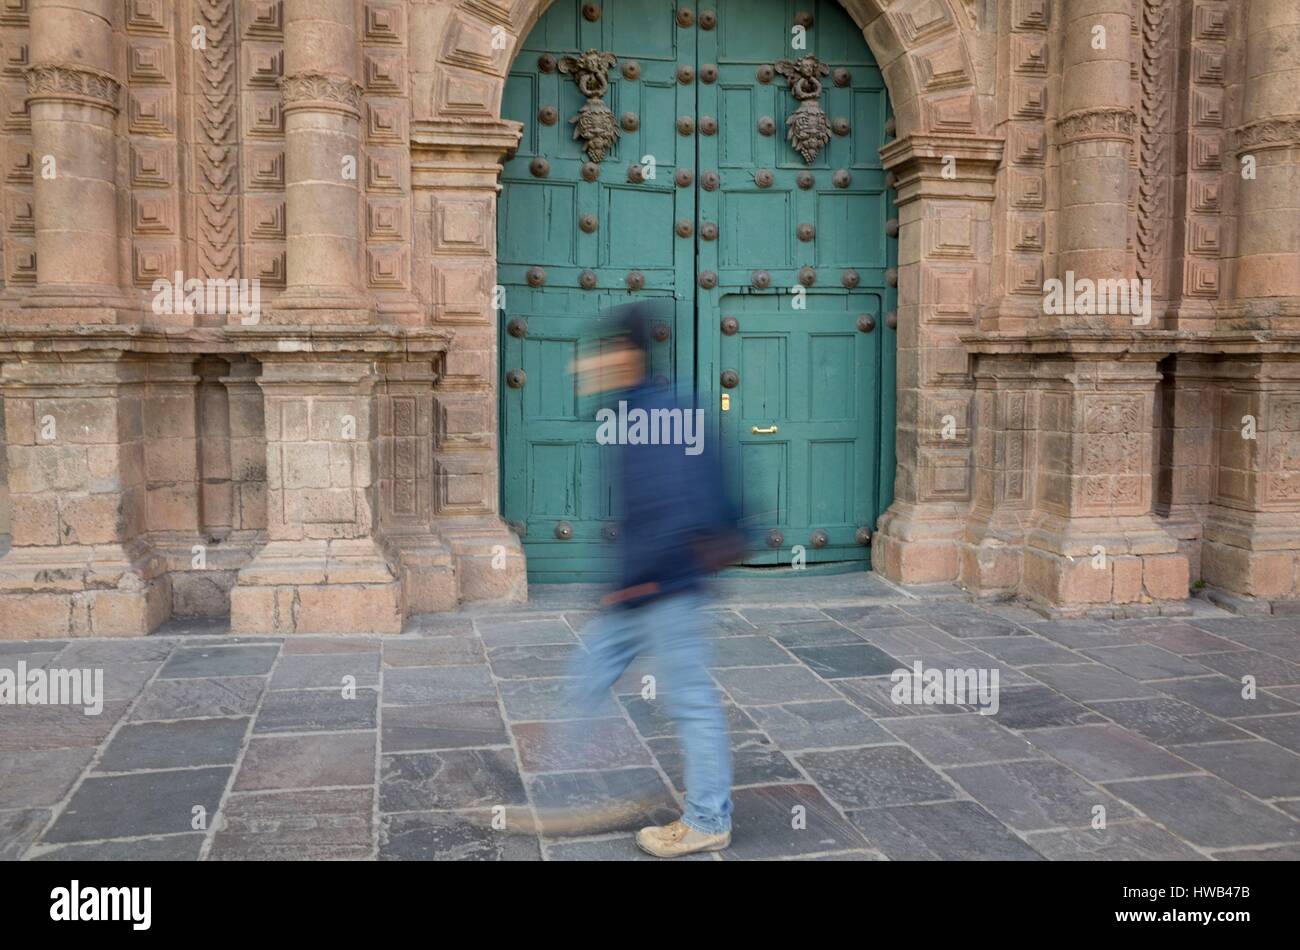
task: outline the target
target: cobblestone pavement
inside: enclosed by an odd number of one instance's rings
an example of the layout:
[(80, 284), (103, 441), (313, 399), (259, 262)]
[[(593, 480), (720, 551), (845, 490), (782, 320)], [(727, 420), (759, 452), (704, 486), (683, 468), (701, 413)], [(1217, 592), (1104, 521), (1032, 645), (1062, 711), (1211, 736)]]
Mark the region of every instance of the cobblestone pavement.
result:
[[(735, 825), (732, 849), (706, 860), (811, 857), (846, 859), (1300, 859), (1300, 617), (1239, 618), (1194, 600), (1188, 616), (1116, 621), (1047, 621), (1019, 607), (970, 605), (953, 590), (918, 595), (864, 574), (787, 581), (727, 580), (716, 614), (716, 681), (725, 694), (735, 752)], [(662, 711), (639, 695), (652, 659), (634, 663), (597, 719), (583, 724), (576, 757), (558, 758), (553, 741), (570, 653), (578, 649), (596, 592), (587, 587), (536, 587), (530, 605), (417, 618), (402, 637), (239, 638), (225, 635), (221, 624), (174, 622), (154, 636), (139, 639), (0, 642), (0, 667), (103, 668), (106, 702), (98, 717), (67, 706), (0, 706), (0, 856), (7, 859), (262, 858), (630, 859), (639, 856), (626, 829), (676, 816), (682, 760)], [(892, 701), (890, 672), (920, 660), (925, 668), (998, 670), (1000, 690), (996, 715), (945, 705), (902, 706)], [(536, 831), (535, 816), (564, 806), (606, 825)], [(616, 815), (600, 806), (622, 799), (638, 803)], [(1259, 688), (1251, 700), (1241, 696), (1247, 675)]]

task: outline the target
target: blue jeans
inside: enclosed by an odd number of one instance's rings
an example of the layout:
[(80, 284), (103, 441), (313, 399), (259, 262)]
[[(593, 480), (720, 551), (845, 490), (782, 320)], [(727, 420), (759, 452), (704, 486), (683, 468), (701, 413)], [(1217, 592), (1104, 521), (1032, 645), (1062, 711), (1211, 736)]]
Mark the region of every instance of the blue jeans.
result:
[(718, 692), (708, 672), (713, 656), (704, 598), (694, 593), (668, 595), (634, 609), (613, 609), (601, 613), (583, 632), (587, 650), (578, 652), (570, 675), (577, 677), (572, 698), (576, 715), (589, 717), (637, 655), (652, 653), (656, 662), (655, 701), (661, 701), (675, 726), (685, 761), (686, 807), (682, 818), (688, 826), (703, 833), (716, 834), (730, 831), (732, 766), (726, 717)]

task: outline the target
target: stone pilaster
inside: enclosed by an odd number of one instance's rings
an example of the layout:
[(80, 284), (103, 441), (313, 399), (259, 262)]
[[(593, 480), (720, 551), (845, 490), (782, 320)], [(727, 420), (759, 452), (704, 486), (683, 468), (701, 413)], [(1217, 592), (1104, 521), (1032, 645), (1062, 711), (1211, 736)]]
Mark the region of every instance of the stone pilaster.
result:
[(987, 298), (992, 247), (991, 219), (996, 169), (1001, 158), (1002, 140), (968, 135), (912, 135), (882, 148), (883, 165), (894, 175), (900, 222), (897, 329), (897, 471), (893, 504), (881, 518), (873, 542), (873, 567), (892, 579), (908, 583), (950, 582), (958, 577), (962, 522), (971, 500), (971, 420), (973, 387), (963, 335), (975, 326), (977, 301)]
[(204, 433), (197, 447), (199, 494), (198, 516), (199, 529), (205, 537), (217, 539), (228, 537), (233, 530), (234, 512), (234, 496), (232, 475), (230, 401), (229, 391), (222, 381), (231, 368), (225, 360), (210, 358), (199, 361), (196, 367), (198, 378), (195, 412), (198, 428)]
[(1218, 318), (1219, 301), (1227, 286), (1223, 258), (1231, 232), (1232, 210), (1236, 202), (1229, 197), (1236, 180), (1232, 157), (1225, 155), (1225, 81), (1235, 66), (1229, 47), (1233, 18), (1230, 6), (1221, 0), (1194, 0), (1179, 11), (1180, 34), (1186, 37), (1186, 46), (1179, 54), (1187, 65), (1185, 74), (1180, 70), (1174, 124), (1173, 184), (1174, 212), (1170, 240), (1176, 289), (1171, 328), (1204, 332), (1213, 330)]
[(267, 525), (266, 474), (266, 446), (264, 400), (258, 380), (262, 367), (256, 359), (245, 356), (230, 358), (228, 374), (219, 380), (225, 386), (229, 444), (231, 492), (231, 527), (235, 537), (264, 533)]
[(165, 560), (171, 581), (173, 604), (180, 599), (183, 613), (195, 613), (187, 606), (193, 598), (189, 587), (190, 571), (206, 569), (207, 536), (203, 530), (203, 503), (202, 454), (221, 445), (223, 432), (208, 427), (200, 440), (199, 370), (194, 355), (154, 355), (142, 363), (145, 374), (142, 402), (145, 503), (145, 529), (153, 549)]
[(170, 614), (171, 592), (165, 565), (145, 539), (149, 508), (144, 411), (148, 373), (146, 362), (114, 350), (28, 357), (5, 363), (0, 378), (5, 398), (7, 453), (13, 505), (13, 547), (0, 562), (0, 638), (139, 635), (150, 632)]
[(1268, 600), (1300, 597), (1300, 529), (1296, 528), (1300, 515), (1300, 363), (1292, 340), (1289, 353), (1259, 354), (1223, 358), (1215, 364), (1218, 404), (1213, 419), (1213, 481), (1202, 550), (1202, 576), (1210, 586)]
[(1043, 312), (1042, 303), (1047, 254), (1055, 238), (1049, 199), (1048, 124), (1049, 85), (1055, 52), (1051, 30), (1054, 5), (1050, 3), (994, 4), (998, 17), (999, 67), (998, 71), (999, 93), (996, 100), (1000, 124), (1006, 135), (1005, 160), (998, 170), (998, 201), (994, 208), (996, 241), (992, 286), (996, 298), (982, 313), (981, 327), (1009, 332), (1039, 327)]
[[(1057, 217), (1058, 279), (1072, 273), (1076, 280), (1113, 280), (1131, 276), (1130, 232), (1131, 155), (1135, 122), (1130, 75), (1131, 61), (1132, 0), (1073, 0), (1063, 5), (1062, 39), (1061, 100), (1055, 124), (1059, 166), (1059, 213)], [(1102, 322), (1129, 321), (1126, 315), (1117, 315)]]
[(285, 173), (287, 256), (285, 291), (274, 301), (271, 320), (280, 323), (351, 324), (371, 322), (374, 305), (362, 289), (359, 179), (363, 173), (360, 143), (361, 95), (356, 5), (350, 0), (285, 0), (285, 74), (281, 81), (285, 130)]
[(145, 530), (162, 536), (174, 535), (197, 540), (200, 528), (200, 481), (198, 435), (198, 377), (193, 356), (183, 355), (171, 357), (156, 354), (145, 363), (146, 381), (142, 404), (146, 497)]
[(1189, 576), (1193, 582), (1202, 578), (1201, 561), (1201, 542), (1210, 493), (1213, 457), (1213, 431), (1217, 409), (1213, 359), (1203, 354), (1183, 353), (1168, 358), (1160, 364), (1163, 379), (1157, 391), (1156, 455), (1157, 459), (1154, 509), (1165, 529), (1178, 540), (1180, 550), (1189, 558)]
[(961, 546), (961, 585), (980, 595), (1003, 596), (1015, 593), (1020, 587), (1024, 541), (1033, 517), (1035, 460), (1038, 456), (1037, 405), (1032, 363), (1012, 356), (981, 357), (975, 365), (975, 466), (973, 499)]
[(339, 352), (326, 353), (260, 354), (263, 370), (258, 381), (264, 395), (266, 446), (268, 544), (240, 572), (231, 596), (232, 629), (238, 632), (285, 633), (350, 632), (398, 633), (404, 616), (400, 581), (378, 539), (376, 386), (380, 379), (373, 354)]
[(239, 572), (266, 542), (266, 442), (262, 391), (256, 381), (261, 366), (256, 360), (237, 354), (223, 359), (209, 358), (198, 363), (199, 477), (199, 528), (197, 542), (186, 547), (175, 546), (167, 553), (173, 592), (173, 615), (218, 617), (230, 613), (231, 591)]
[(1245, 25), (1245, 74), (1242, 95), (1242, 121), (1231, 138), (1238, 171), (1244, 158), (1254, 162), (1254, 178), (1243, 176), (1234, 189), (1239, 203), (1234, 295), (1248, 314), (1284, 319), (1293, 330), (1300, 321), (1300, 160), (1300, 106), (1296, 97), (1300, 82), (1300, 6), (1292, 0), (1250, 0)]
[(1187, 558), (1153, 515), (1153, 427), (1159, 354), (1135, 352), (1131, 342), (1091, 340), (1038, 357), (1034, 372), (1037, 379), (1038, 446), (1034, 523), (1025, 543), (1022, 593), (1036, 603), (1068, 616), (1106, 605), (1147, 604), (1186, 598), (1189, 582)]
[(116, 47), (109, 6), (100, 0), (32, 0), (30, 64), (26, 69), (27, 104), (31, 119), (36, 263), (36, 287), (22, 299), (23, 308), (39, 308), (29, 319), (41, 323), (119, 323), (119, 309), (131, 306), (120, 289), (117, 170), (119, 156), (114, 124), (122, 103), (122, 86), (116, 74)]
[(430, 296), (435, 325), (454, 328), (456, 346), (449, 352), (433, 400), (435, 433), (433, 514), (435, 530), (444, 538), (455, 559), (459, 600), (525, 600), (526, 574), (521, 543), (499, 516), (499, 483), (497, 314), (493, 306), (495, 283), (495, 214), (502, 157), (519, 142), (519, 124), (497, 120), (463, 121), (416, 122), (413, 129), (413, 187), (416, 205), (418, 267), (426, 268), (431, 281), (422, 289)]
[(394, 562), (399, 564), (408, 614), (454, 609), (458, 600), (455, 566), (450, 550), (432, 526), (434, 482), (432, 470), (434, 439), (434, 385), (438, 378), (435, 359), (413, 355), (405, 359), (385, 360), (381, 365), (382, 376), (378, 401), (378, 464), (380, 523)]

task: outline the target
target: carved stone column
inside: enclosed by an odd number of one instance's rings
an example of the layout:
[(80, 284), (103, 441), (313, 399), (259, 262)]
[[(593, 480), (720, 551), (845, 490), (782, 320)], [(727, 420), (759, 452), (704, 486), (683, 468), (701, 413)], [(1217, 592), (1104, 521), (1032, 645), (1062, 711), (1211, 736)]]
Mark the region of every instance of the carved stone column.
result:
[[(1061, 103), (1055, 128), (1059, 154), (1058, 277), (1063, 280), (1072, 271), (1076, 280), (1112, 280), (1130, 277), (1130, 161), (1135, 119), (1132, 103), (1130, 32), (1132, 28), (1132, 0), (1073, 0), (1063, 5)], [(1130, 324), (1131, 316), (1116, 315), (1102, 322)]]
[(1248, 314), (1277, 316), (1288, 320), (1292, 329), (1300, 324), (1300, 182), (1300, 57), (1300, 5), (1292, 0), (1250, 0), (1246, 17), (1245, 74), (1242, 90), (1242, 123), (1234, 135), (1236, 171), (1240, 177), (1242, 158), (1253, 158), (1255, 178), (1241, 177), (1234, 188), (1239, 204), (1235, 297), (1246, 305)]
[(41, 323), (119, 323), (118, 308), (131, 306), (120, 290), (117, 175), (118, 147), (114, 127), (123, 94), (116, 74), (116, 45), (107, 7), (101, 0), (32, 0), (30, 64), (26, 71), (33, 149), (34, 218), (37, 270), (37, 286), (22, 300), (25, 307), (41, 309), (32, 319)]
[(363, 174), (360, 141), (361, 86), (357, 83), (359, 52), (356, 33), (357, 8), (351, 0), (285, 0), (285, 75), (281, 81), (285, 128), (285, 172), (287, 248), (286, 289), (273, 303), (272, 322), (331, 324), (367, 323), (373, 319), (373, 304), (362, 290), (359, 177)]
[(971, 422), (973, 387), (967, 349), (961, 336), (975, 327), (976, 307), (989, 293), (995, 172), (1001, 158), (1002, 140), (968, 135), (909, 135), (881, 149), (884, 166), (895, 176), (900, 224), (897, 329), (897, 471), (893, 503), (879, 521), (873, 544), (872, 568), (905, 583), (930, 583), (955, 580), (959, 573), (959, 543), (971, 497)]

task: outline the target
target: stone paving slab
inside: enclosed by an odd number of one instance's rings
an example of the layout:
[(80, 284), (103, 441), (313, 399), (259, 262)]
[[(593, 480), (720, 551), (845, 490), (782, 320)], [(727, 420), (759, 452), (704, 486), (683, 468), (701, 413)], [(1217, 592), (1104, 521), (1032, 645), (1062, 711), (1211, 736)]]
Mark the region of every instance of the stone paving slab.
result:
[(372, 731), (325, 733), (297, 736), (261, 736), (253, 738), (248, 745), (233, 787), (233, 791), (252, 791), (332, 786), (368, 785), (373, 783), (377, 736)]
[(510, 726), (523, 770), (534, 773), (575, 770), (598, 770), (650, 764), (650, 756), (627, 721), (621, 717), (616, 719), (598, 719), (584, 720), (558, 729), (546, 723), (522, 723)]
[(942, 767), (1040, 757), (1041, 755), (1027, 739), (999, 725), (992, 716), (972, 714), (891, 720), (885, 726), (888, 732), (909, 745), (932, 764)]
[(70, 844), (43, 849), (29, 856), (34, 860), (49, 861), (192, 861), (200, 859), (206, 836), (202, 832), (123, 840), (113, 840), (81, 844)]
[(107, 745), (95, 767), (95, 772), (127, 772), (212, 765), (233, 765), (239, 756), (249, 722), (247, 718), (227, 719), (212, 718), (185, 720), (161, 723), (133, 723), (122, 726)]
[(796, 753), (796, 761), (831, 799), (846, 809), (877, 807), (957, 798), (956, 788), (913, 751), (901, 744), (857, 749)]
[(213, 838), (207, 857), (211, 860), (319, 860), (369, 857), (373, 852), (373, 787), (352, 789), (317, 789), (239, 794), (231, 795), (222, 809), (223, 822)]
[(1108, 789), (1190, 844), (1206, 848), (1229, 848), (1235, 845), (1300, 841), (1300, 824), (1279, 810), (1271, 808), (1219, 778), (1206, 775), (1140, 780), (1109, 784)]
[(972, 801), (953, 801), (921, 805), (904, 805), (850, 812), (849, 817), (868, 841), (891, 860), (1043, 860), (1043, 855), (1020, 838), (979, 804)]
[(1127, 730), (1109, 723), (1037, 730), (1024, 734), (1030, 744), (1068, 766), (1084, 778), (1094, 782), (1180, 774), (1196, 770), (1187, 761)]
[(383, 644), (383, 666), (388, 667), (408, 667), (477, 665), (485, 662), (486, 658), (482, 643), (476, 638), (441, 636), (416, 640), (404, 638)]
[(381, 736), (382, 749), (385, 753), (467, 747), (482, 747), (508, 744), (509, 738), (497, 701), (492, 700), (471, 701), (390, 707), (384, 709)]
[(348, 698), (336, 690), (294, 690), (270, 691), (264, 699), (255, 720), (254, 733), (322, 732), (358, 729), (372, 729), (376, 727), (378, 693), (373, 690), (357, 690), (354, 697)]
[[(521, 680), (499, 681), (497, 685), (506, 718), (513, 722), (562, 720), (574, 718), (569, 705), (569, 692), (578, 680), (572, 676)], [(608, 696), (591, 712), (594, 717), (606, 718), (617, 714), (617, 707), (613, 696)]]
[(1146, 821), (1124, 821), (1099, 829), (1050, 831), (1030, 833), (1025, 837), (1035, 851), (1052, 860), (1141, 861), (1166, 860), (1209, 860), (1180, 839), (1152, 822)]
[(1264, 741), (1243, 741), (1172, 747), (1174, 752), (1191, 762), (1261, 799), (1276, 799), (1294, 796), (1300, 787), (1300, 757), (1270, 742)]
[(809, 749), (863, 746), (895, 742), (894, 737), (866, 714), (849, 702), (842, 699), (754, 707), (751, 711), (754, 720), (779, 748), (791, 751)]
[(381, 812), (406, 812), (527, 805), (525, 790), (514, 756), (508, 749), (470, 749), (385, 755), (381, 764), (379, 808)]
[(68, 748), (6, 754), (0, 757), (0, 809), (17, 808), (32, 806), (52, 806), (59, 803), (85, 770), (95, 753), (94, 748)]
[(306, 689), (341, 689), (346, 685), (370, 687), (377, 687), (379, 678), (379, 654), (375, 652), (361, 653), (340, 653), (293, 655), (281, 657), (270, 680), (270, 689), (275, 690)]
[(42, 841), (52, 843), (135, 837), (191, 831), (196, 806), (209, 816), (215, 815), (223, 792), (229, 781), (232, 769), (228, 767), (149, 771), (115, 776), (89, 776), (83, 780), (53, 824), (44, 834)]
[(1106, 822), (1133, 816), (1130, 809), (1068, 768), (1056, 762), (1036, 760), (959, 767), (947, 770), (947, 775), (985, 808), (1015, 831), (1026, 832), (1061, 827), (1086, 827), (1098, 817), (1097, 807), (1104, 808)]
[[(514, 833), (509, 830), (510, 812), (506, 812), (507, 828), (501, 831), (493, 827), (491, 814), (484, 811), (464, 813), (441, 811), (381, 815), (377, 856), (382, 860), (514, 860), (542, 860), (540, 845), (534, 834)], [(528, 820), (526, 816), (518, 820), (526, 826)]]
[(254, 715), (268, 683), (265, 677), (248, 676), (244, 677), (204, 677), (169, 680), (156, 680), (145, 687), (138, 701), (132, 706), (128, 719), (132, 721), (153, 721)]
[[(715, 659), (710, 669), (727, 709), (735, 771), (733, 846), (696, 860), (1156, 860), (1295, 860), (1300, 857), (1300, 617), (1239, 618), (1196, 600), (1188, 617), (1049, 622), (1017, 605), (971, 605), (955, 590), (909, 593), (870, 575), (845, 575), (777, 586), (724, 577), (711, 617)], [(402, 637), (232, 637), (220, 621), (170, 623), (150, 638), (0, 642), (0, 667), (103, 670), (106, 700), (99, 716), (68, 705), (0, 705), (0, 860), (242, 859), (643, 860), (628, 832), (680, 814), (683, 759), (662, 702), (641, 695), (654, 658), (636, 660), (588, 721), (568, 705), (569, 671), (601, 591), (586, 585), (534, 587), (530, 603), (413, 618)], [(998, 711), (984, 716), (973, 702), (900, 704), (894, 671), (921, 668), (998, 671)]]
[(1246, 720), (1234, 720), (1255, 735), (1267, 739), (1295, 753), (1300, 754), (1300, 714), (1287, 714), (1289, 715), (1268, 716)]
[(727, 860), (764, 859), (825, 854), (868, 848), (868, 843), (837, 806), (812, 784), (793, 783), (739, 789), (734, 794), (733, 845), (720, 855)]

